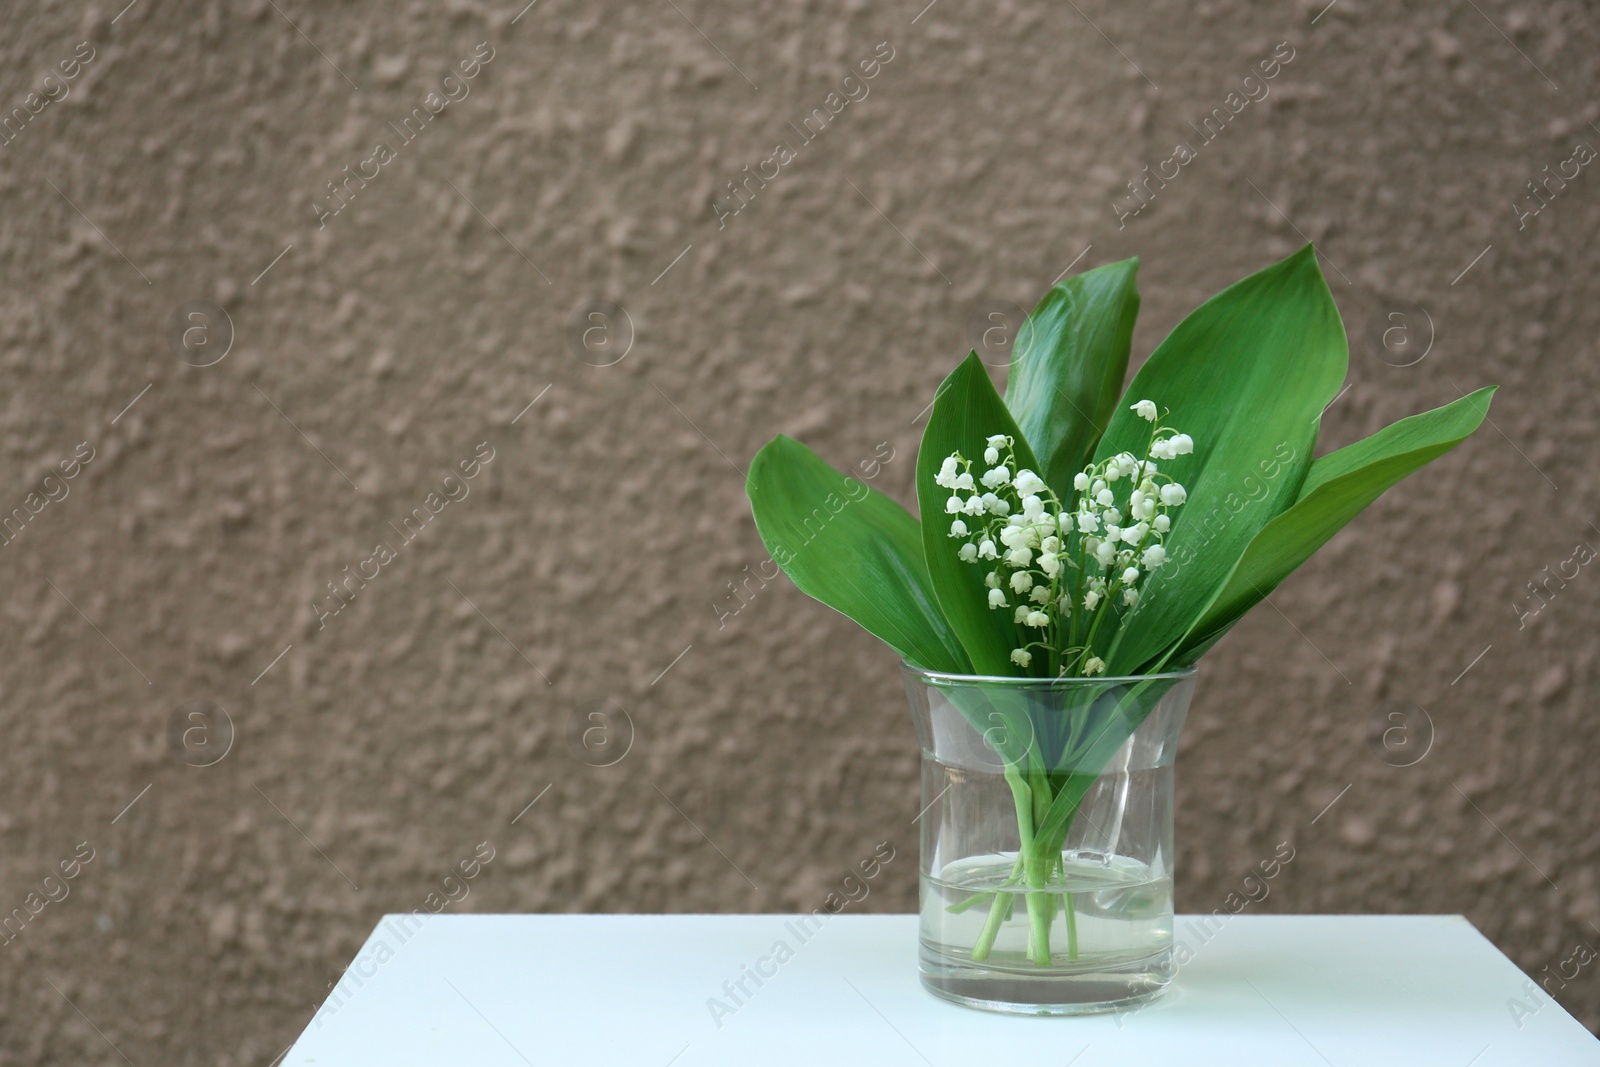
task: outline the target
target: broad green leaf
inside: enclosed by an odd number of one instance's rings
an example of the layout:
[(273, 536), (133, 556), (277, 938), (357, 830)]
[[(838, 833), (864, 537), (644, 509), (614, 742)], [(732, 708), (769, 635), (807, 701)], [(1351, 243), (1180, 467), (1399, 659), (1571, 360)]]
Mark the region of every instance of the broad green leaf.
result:
[(1495, 388), (1483, 388), (1446, 406), (1400, 420), (1373, 435), (1314, 461), (1295, 504), (1267, 524), (1255, 537), (1214, 600), (1190, 630), (1171, 657), (1174, 663), (1191, 662), (1361, 511), (1391, 487), (1432, 460), (1448, 452), (1478, 428), (1486, 415)]
[(772, 557), (801, 591), (853, 619), (913, 664), (931, 671), (970, 673), (971, 663), (938, 607), (923, 559), (923, 545), (916, 519), (888, 496), (832, 468), (801, 443), (781, 434), (761, 449), (752, 462), (746, 485), (758, 531)]
[(1099, 267), (1068, 279), (1053, 287), (1028, 317), (1014, 344), (1005, 401), (1043, 468), (1038, 472), (1063, 501), (1069, 498), (1073, 476), (1084, 467), (1113, 412), (1125, 378), (1133, 329), (1140, 304), (1136, 283), (1137, 257)]
[(1224, 290), (1186, 317), (1153, 353), (1131, 383), (1096, 450), (1096, 461), (1124, 450), (1144, 456), (1151, 426), (1128, 409), (1132, 401), (1149, 398), (1167, 412), (1164, 423), (1193, 436), (1195, 453), (1161, 464), (1161, 470), (1186, 486), (1189, 501), (1172, 512), (1173, 527), (1165, 542), (1170, 562), (1147, 583), (1137, 606), (1128, 612), (1106, 659), (1109, 673), (1123, 673), (1154, 658), (1188, 630), (1213, 599), (1258, 531), (1295, 500), (1312, 458), (1320, 413), (1336, 394), (1347, 370), (1347, 343), (1337, 310), (1310, 246)]
[(1008, 675), (1023, 673), (1008, 659), (1012, 650), (1025, 643), (1018, 635), (1010, 610), (989, 608), (983, 579), (989, 568), (957, 559), (960, 542), (947, 536), (953, 518), (944, 510), (951, 491), (938, 487), (934, 480), (945, 458), (955, 452), (972, 461), (980, 472), (987, 437), (1006, 433), (1015, 440), (1014, 450), (1019, 466), (1039, 472), (1035, 458), (975, 352), (944, 380), (937, 394), (919, 450), (916, 479), (926, 565), (939, 605), (979, 674)]

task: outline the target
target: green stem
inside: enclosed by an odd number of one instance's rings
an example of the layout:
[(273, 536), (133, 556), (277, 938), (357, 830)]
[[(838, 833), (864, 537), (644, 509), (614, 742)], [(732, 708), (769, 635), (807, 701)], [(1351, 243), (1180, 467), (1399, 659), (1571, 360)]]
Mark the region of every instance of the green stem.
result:
[(1041, 891), (1045, 880), (1036, 873), (1029, 883), (1040, 891), (1026, 893), (1026, 900), (1030, 921), (1029, 957), (1037, 966), (1046, 967), (1051, 960), (1050, 939), (1050, 930), (1054, 906), (1047, 892)]
[[(1078, 572), (1072, 605), (1070, 628), (1070, 643), (1068, 647), (1075, 648), (1079, 647), (1078, 639), (1081, 628), (1081, 611), (1083, 603), (1083, 595), (1087, 592), (1089, 577), (1088, 568), (1088, 556), (1085, 543), (1087, 534), (1078, 533)], [(1081, 665), (1082, 656), (1078, 658)]]
[[(1065, 890), (1062, 895), (1063, 906), (1068, 938), (1068, 959), (1074, 961), (1078, 960), (1078, 936), (1073, 898), (1074, 894), (1069, 890)], [(1065, 870), (1063, 876), (1065, 880)]]
[(1009, 916), (1009, 901), (1011, 894), (997, 892), (992, 894), (993, 898), (989, 914), (972, 950), (971, 957), (974, 961), (981, 961), (987, 958), (997, 937), (1000, 928)]
[(1100, 604), (1097, 608), (1084, 643), (1084, 652), (1080, 659), (1085, 660), (1089, 657), (1094, 655), (1094, 640), (1102, 623), (1107, 615), (1113, 613), (1112, 600), (1121, 587), (1120, 579), (1113, 579), (1107, 586), (1106, 591)]
[[(1045, 838), (1036, 833), (1034, 847), (1048, 871), (1059, 871), (1062, 885), (1061, 904), (1068, 935), (1067, 953), (1069, 960), (1077, 960), (1079, 952), (1075, 910), (1073, 895), (1067, 888), (1068, 874), (1064, 852), (1065, 842), (1070, 834), (1076, 810), (1067, 815), (1060, 828)], [(1054, 791), (1058, 794), (1067, 790), (1070, 786), (1074, 776), (1069, 773)], [(1036, 820), (1036, 826), (1042, 827), (1044, 822), (1042, 818)], [(1054, 906), (1053, 901), (1050, 906), (1053, 916)]]
[[(1019, 848), (1018, 856), (1011, 875), (1004, 884), (1013, 884), (1025, 865), (1027, 846), (1032, 840), (1031, 792), (1013, 763), (1005, 762), (1004, 767), (1005, 778), (1012, 789), (1023, 847)], [(1010, 915), (1010, 893), (993, 892), (990, 912), (972, 950), (971, 957), (975, 962), (987, 959), (1002, 925)], [(971, 900), (958, 906), (964, 910)]]
[[(998, 890), (975, 893), (970, 895), (964, 900), (946, 907), (947, 912), (957, 914), (967, 910), (979, 903), (985, 902), (999, 894)], [(1020, 853), (1010, 873), (1000, 887), (1004, 887), (1014, 884), (1020, 877), (1023, 867), (1023, 863)]]
[(1024, 862), (1024, 879), (1031, 891), (1026, 894), (1026, 903), (1030, 922), (1029, 957), (1036, 965), (1045, 966), (1050, 961), (1049, 933), (1053, 907), (1049, 907), (1048, 894), (1042, 892), (1045, 881), (1042, 858), (1037, 848), (1034, 830), (1033, 793), (1014, 763), (1006, 763), (1005, 775), (1012, 790), (1018, 822), (1020, 846), (1019, 852)]
[(1031, 798), (1032, 824), (1035, 828), (1041, 823), (1050, 805), (1053, 795), (1049, 780), (1042, 767), (1035, 762), (1029, 772), (1029, 785)]

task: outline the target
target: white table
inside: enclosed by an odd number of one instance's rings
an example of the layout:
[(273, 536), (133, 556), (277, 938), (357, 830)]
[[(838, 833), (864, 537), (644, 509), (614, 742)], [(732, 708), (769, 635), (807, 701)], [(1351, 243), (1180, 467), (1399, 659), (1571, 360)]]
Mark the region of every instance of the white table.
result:
[[(916, 972), (916, 917), (835, 915), (802, 943), (785, 915), (695, 916), (486, 915), (415, 918), (408, 936), (399, 916), (385, 917), (283, 1063), (290, 1067), (455, 1067), (575, 1066), (676, 1067), (797, 1065), (1095, 1067), (1108, 1065), (1369, 1067), (1378, 1064), (1433, 1067), (1600, 1065), (1600, 1044), (1460, 916), (1236, 916), (1204, 943), (1181, 916), (1177, 935), (1196, 951), (1165, 998), (1132, 1015), (1073, 1018), (1007, 1017), (945, 1003), (921, 989)], [(768, 956), (781, 939), (794, 954), (719, 1021), (707, 1005), (712, 997), (734, 1006), (723, 986)]]

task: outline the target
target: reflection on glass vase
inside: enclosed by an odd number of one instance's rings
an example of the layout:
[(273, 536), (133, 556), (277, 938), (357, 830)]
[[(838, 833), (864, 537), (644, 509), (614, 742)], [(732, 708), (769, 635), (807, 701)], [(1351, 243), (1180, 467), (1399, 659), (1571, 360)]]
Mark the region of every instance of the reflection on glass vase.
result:
[(925, 988), (943, 998), (990, 1010), (1029, 1014), (1080, 1014), (1120, 1009), (1160, 996), (1173, 977), (1173, 759), (1194, 685), (1195, 669), (1142, 677), (1041, 679), (961, 676), (928, 672), (906, 665), (906, 682), (922, 756), (922, 804), (920, 850), (920, 971)]

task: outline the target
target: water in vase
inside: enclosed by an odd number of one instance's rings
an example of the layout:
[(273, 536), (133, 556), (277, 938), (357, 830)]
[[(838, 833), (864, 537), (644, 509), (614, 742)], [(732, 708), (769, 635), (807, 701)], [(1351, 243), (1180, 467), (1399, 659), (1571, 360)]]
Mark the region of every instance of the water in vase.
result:
[[(1078, 1013), (1105, 1010), (1156, 995), (1172, 979), (1172, 879), (1168, 872), (1127, 857), (1070, 849), (1042, 887), (1031, 889), (1022, 880), (1016, 852), (967, 857), (948, 863), (922, 879), (921, 951), (924, 980), (942, 995), (994, 1007), (1013, 1002), (1030, 1005), (1032, 1013)], [(1055, 990), (1050, 1003), (1038, 1003), (1044, 984)], [(1037, 944), (1042, 924), (1048, 944)]]

